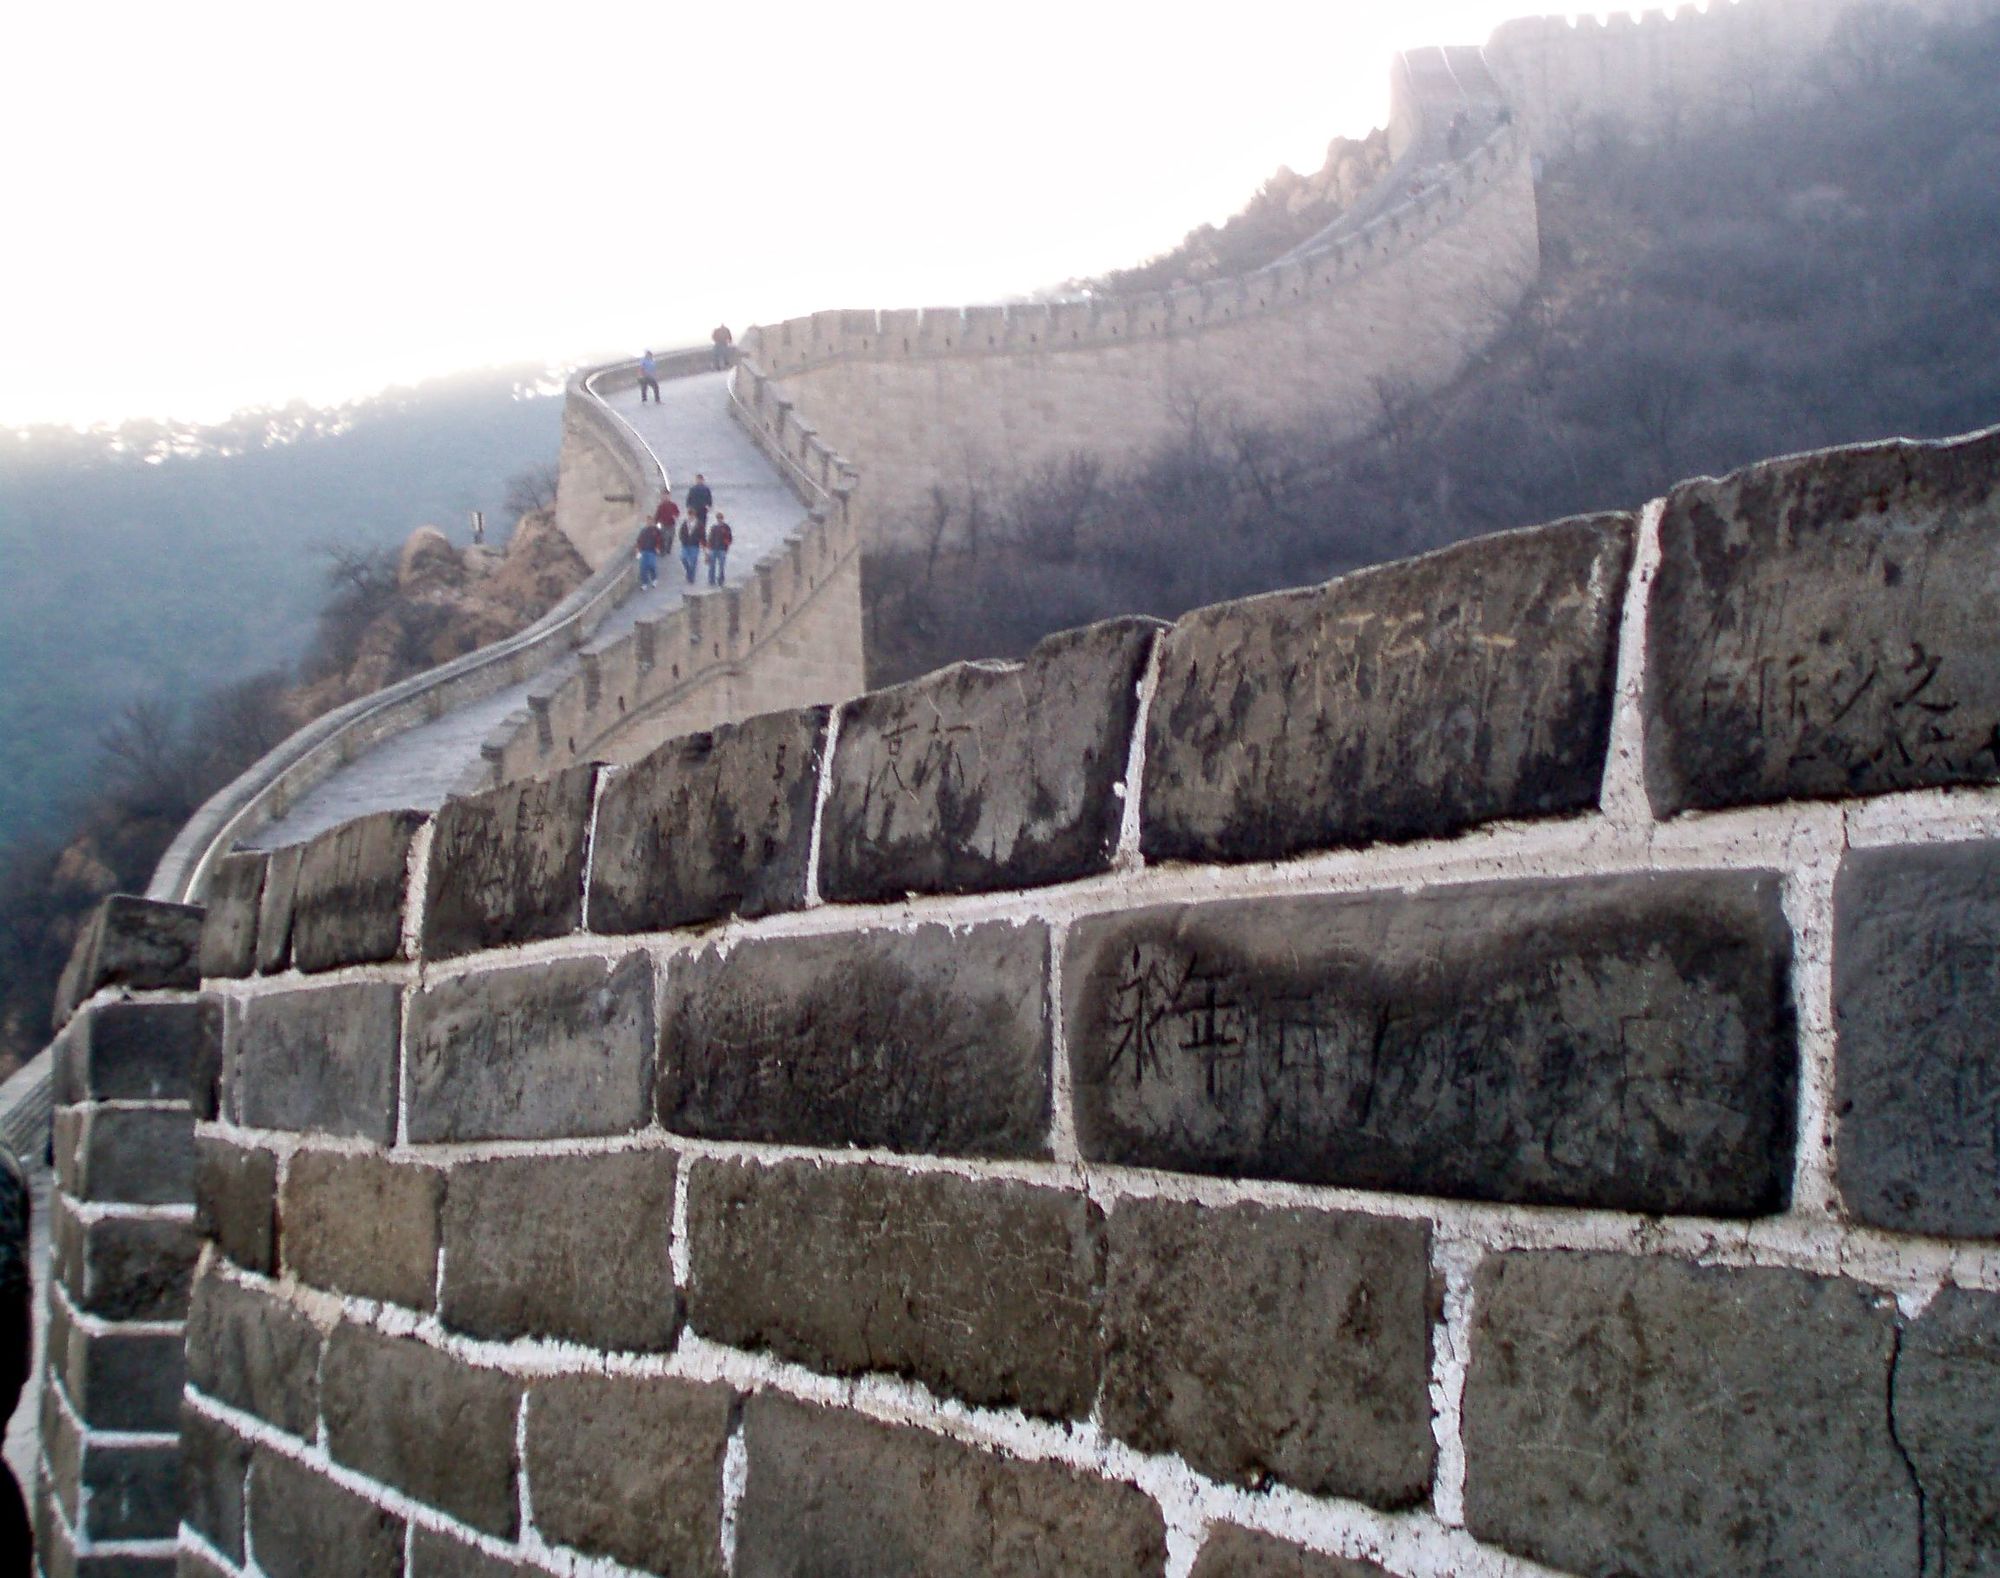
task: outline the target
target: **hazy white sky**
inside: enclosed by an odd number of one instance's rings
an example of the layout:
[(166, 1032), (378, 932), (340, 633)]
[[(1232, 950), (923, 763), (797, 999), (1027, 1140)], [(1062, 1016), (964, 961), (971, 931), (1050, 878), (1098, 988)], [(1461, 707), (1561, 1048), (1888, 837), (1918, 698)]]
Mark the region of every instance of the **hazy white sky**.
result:
[(339, 399), (465, 367), (700, 340), (718, 319), (742, 324), (825, 308), (987, 300), (1141, 259), (1237, 208), (1278, 163), (1316, 169), (1332, 135), (1359, 135), (1384, 118), (1389, 55), (1404, 44), (1481, 41), (1521, 0), (1403, 0), (1399, 5), (1227, 0), (1189, 6), (1022, 0), (1000, 7), (776, 0), (435, 4), (431, 2), (98, 3), (7, 6), (1, 25), (0, 423), (220, 416), (243, 405)]

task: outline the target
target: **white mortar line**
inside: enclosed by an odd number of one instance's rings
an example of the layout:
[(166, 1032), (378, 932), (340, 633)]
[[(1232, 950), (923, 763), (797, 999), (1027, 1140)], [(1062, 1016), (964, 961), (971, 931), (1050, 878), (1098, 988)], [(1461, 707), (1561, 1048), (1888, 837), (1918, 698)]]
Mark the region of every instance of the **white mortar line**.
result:
[(723, 1460), (719, 1538), (724, 1571), (733, 1575), (737, 1568), (738, 1520), (742, 1500), (747, 1487), (748, 1457), (743, 1412), (739, 1405), (728, 1436)]
[(1833, 1008), (1834, 888), (1844, 850), (1844, 832), (1836, 832), (1814, 860), (1790, 872), (1784, 884), (1784, 907), (1793, 932), (1792, 984), (1796, 1042), (1799, 1054), (1795, 1114), (1794, 1172), (1791, 1182), (1791, 1216), (1836, 1220), (1839, 1204), (1834, 1172), (1837, 1136), (1836, 1041)]
[(1614, 824), (1635, 829), (1651, 825), (1654, 817), (1644, 778), (1644, 722), (1643, 693), (1646, 670), (1646, 619), (1649, 592), (1660, 562), (1659, 528), (1666, 501), (1662, 498), (1647, 502), (1638, 513), (1626, 588), (1617, 628), (1618, 641), (1612, 723), (1600, 796), (1602, 810)]
[(1122, 800), (1120, 826), (1112, 869), (1132, 872), (1145, 865), (1140, 845), (1141, 825), (1141, 801), (1146, 760), (1146, 736), (1153, 702), (1157, 692), (1167, 630), (1154, 631), (1137, 687), (1136, 704), (1123, 781), (1113, 790)]
[(674, 1191), (669, 1243), (670, 1270), (674, 1286), (684, 1297), (691, 1284), (691, 1252), (688, 1235), (688, 1207), (690, 1159), (676, 1154), (675, 1163)]
[(198, 1556), (233, 1578), (242, 1578), (248, 1570), (238, 1565), (184, 1520), (178, 1530), (176, 1550)]
[(596, 764), (592, 775), (590, 808), (585, 826), (579, 923), (579, 930), (588, 934), (590, 927), (590, 900), (597, 841), (598, 819), (603, 795), (611, 779), (622, 769), (608, 764)]
[(407, 855), (402, 925), (400, 935), (400, 950), (405, 961), (421, 960), (421, 944), (427, 899), (428, 872), (437, 823), (436, 815), (430, 815), (415, 829)]
[[(931, 923), (962, 927), (989, 921), (1065, 920), (1168, 904), (1301, 896), (1385, 893), (1506, 881), (1573, 878), (1654, 871), (1763, 869), (1782, 865), (1802, 828), (1857, 810), (1857, 802), (1791, 802), (1708, 813), (1687, 813), (1666, 824), (1622, 825), (1602, 814), (1527, 822), (1498, 822), (1450, 839), (1318, 853), (1288, 861), (1226, 866), (1152, 867), (1004, 894), (920, 896), (874, 905), (826, 905), (698, 929), (620, 936), (578, 934), (425, 964), (426, 980), (582, 956), (610, 959), (643, 947), (663, 960), (713, 947), (724, 954), (743, 942), (867, 931), (903, 933)], [(1922, 820), (1927, 841), (1992, 836), (2000, 826), (2000, 788), (1923, 792), (1897, 797), (1896, 816)], [(417, 973), (411, 964), (375, 964), (304, 975), (298, 972), (209, 983), (212, 990), (236, 1001), (370, 981), (407, 982)], [(1871, 822), (1871, 839), (1883, 839), (1880, 819)]]
[[(1694, 1260), (1704, 1265), (1784, 1268), (1850, 1278), (1893, 1293), (1947, 1283), (2000, 1292), (2000, 1244), (1895, 1234), (1798, 1212), (1748, 1219), (1648, 1215), (1587, 1207), (1508, 1204), (1380, 1192), (1349, 1186), (1177, 1173), (1105, 1163), (933, 1156), (879, 1149), (703, 1139), (677, 1135), (653, 1126), (632, 1133), (591, 1139), (495, 1141), (411, 1147), (407, 1160), (442, 1166), (480, 1160), (598, 1155), (648, 1151), (767, 1165), (874, 1166), (914, 1175), (942, 1174), (977, 1180), (1009, 1181), (1084, 1192), (1107, 1210), (1124, 1198), (1177, 1200), (1216, 1207), (1242, 1203), (1430, 1222), (1441, 1231), (1488, 1243), (1494, 1250), (1578, 1250)], [(292, 1148), (381, 1154), (365, 1141), (281, 1135)], [(232, 1130), (229, 1137), (264, 1136), (258, 1131)]]
[(835, 703), (830, 706), (815, 785), (806, 867), (804, 907), (808, 910), (820, 908), (824, 904), (819, 885), (823, 827), (825, 809), (832, 788), (835, 754), (845, 703)]
[(393, 1145), (399, 1149), (409, 1146), (409, 1122), (411, 1067), (410, 1045), (411, 1025), (417, 1000), (425, 986), (419, 973), (403, 984), (398, 1005), (395, 1059), (395, 1115), (393, 1129)]
[(87, 1224), (113, 1220), (193, 1222), (196, 1207), (192, 1203), (142, 1204), (82, 1200), (65, 1192), (57, 1191), (57, 1196), (69, 1212)]
[(1049, 1133), (1050, 1161), (1076, 1171), (1082, 1167), (1082, 1156), (1076, 1133), (1071, 1072), (1066, 1039), (1063, 999), (1063, 959), (1069, 927), (1066, 922), (1051, 923), (1048, 932), (1049, 960), (1046, 976), (1048, 997), (1051, 1119)]
[(60, 1281), (52, 1278), (49, 1284), (51, 1297), (60, 1297), (67, 1318), (74, 1327), (95, 1338), (115, 1336), (183, 1336), (185, 1329), (185, 1321), (138, 1321), (112, 1320), (84, 1311), (75, 1304), (68, 1291)]
[(1463, 1436), (1463, 1394), (1469, 1366), (1474, 1274), (1486, 1250), (1478, 1240), (1440, 1231), (1433, 1235), (1431, 1257), (1432, 1273), (1442, 1284), (1442, 1308), (1432, 1334), (1430, 1395), (1433, 1409), (1432, 1428), (1437, 1447), (1432, 1505), (1440, 1522), (1451, 1527), (1464, 1526), (1464, 1496), (1467, 1462)]
[(184, 1115), (190, 1111), (189, 1104), (185, 1099), (179, 1100), (126, 1098), (102, 1099), (62, 1104), (57, 1110), (85, 1112), (109, 1111), (118, 1112), (164, 1112)]

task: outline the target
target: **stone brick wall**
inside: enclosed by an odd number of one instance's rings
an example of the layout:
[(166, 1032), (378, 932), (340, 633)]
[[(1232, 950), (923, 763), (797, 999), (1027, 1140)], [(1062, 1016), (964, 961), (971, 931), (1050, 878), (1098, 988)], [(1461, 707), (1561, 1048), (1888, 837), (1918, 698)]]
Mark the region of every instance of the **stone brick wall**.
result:
[(60, 989), (52, 1067), (54, 1185), (39, 1424), (40, 1459), (30, 1501), (42, 1572), (143, 1578), (175, 1572), (178, 1542), (183, 1331), (200, 1238), (194, 1203), (200, 1167), (189, 1091), (221, 1055), (221, 1003), (197, 995), (201, 909), (116, 896), (102, 907), (80, 940)]
[(1647, 508), (1484, 539), (1316, 588), (1057, 636), (1020, 663), (967, 665), (844, 704), (769, 715), (666, 744), (643, 760), (457, 798), (434, 818), (371, 817), (294, 852), (236, 857), (206, 916), (204, 988), (223, 1003), (224, 1045), (194, 1094), (202, 1250), (187, 1321), (183, 1570), (402, 1573), (1478, 1575), (1657, 1573), (1976, 1574), (2000, 1561), (2000, 1068), (1988, 1031), (2000, 994), (2000, 668), (1987, 625), (2000, 565), (2000, 432), (1790, 459), (1685, 486)]

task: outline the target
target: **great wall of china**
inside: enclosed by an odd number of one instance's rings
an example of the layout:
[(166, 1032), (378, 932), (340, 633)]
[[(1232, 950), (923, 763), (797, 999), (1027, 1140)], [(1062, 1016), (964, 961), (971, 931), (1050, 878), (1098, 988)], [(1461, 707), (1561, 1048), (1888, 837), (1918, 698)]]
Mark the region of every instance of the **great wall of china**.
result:
[[(1665, 20), (1508, 23), (1484, 51), (1414, 52), (1399, 63), (1391, 191), (1277, 270), (1148, 302), (816, 316), (746, 334), (744, 363), (698, 396), (752, 442), (787, 501), (746, 585), (632, 617), (624, 544), (672, 460), (628, 404), (629, 366), (578, 376), (566, 415), (559, 520), (600, 573), (537, 630), (307, 730), (190, 823), (147, 897), (108, 900), (64, 978), (56, 1045), (0, 1099), (12, 1138), (53, 1106), (56, 1179), (34, 1507), (45, 1575), (1079, 1573), (1326, 1578), (1743, 1572), (1972, 1574), (2000, 1557), (2000, 1077), (1987, 1037), (2000, 991), (2000, 681), (1989, 630), (2000, 559), (2000, 436), (1831, 451), (1686, 484), (1643, 508), (1507, 533), (1309, 589), (1055, 636), (1021, 663), (970, 665), (860, 696), (859, 551), (905, 535), (933, 482), (1074, 447), (1157, 442), (1176, 380), (1207, 379), (1252, 412), (1365, 414), (1371, 379), (1448, 380), (1533, 277), (1533, 156), (1616, 110), (1653, 133), (1803, 72), (1832, 14), (1793, 0)], [(283, 838), (308, 795), (472, 697), (503, 710), (435, 794)], [(1462, 156), (1435, 170), (1437, 116), (1473, 95), (1491, 114)]]

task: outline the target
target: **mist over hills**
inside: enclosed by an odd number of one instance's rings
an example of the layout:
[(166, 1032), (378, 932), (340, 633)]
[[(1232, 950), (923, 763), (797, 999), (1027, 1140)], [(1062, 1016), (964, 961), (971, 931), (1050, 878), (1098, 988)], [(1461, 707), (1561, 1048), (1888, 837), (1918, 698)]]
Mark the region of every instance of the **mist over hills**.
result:
[(249, 411), (212, 426), (129, 421), (115, 429), (0, 429), (0, 694), (0, 846), (64, 831), (94, 767), (99, 733), (133, 701), (190, 703), (213, 687), (293, 662), (302, 653), (326, 594), (327, 547), (388, 547), (427, 522), (464, 541), (468, 511), (480, 507), (497, 529), (509, 477), (555, 460), (560, 432), (562, 374), (540, 367), (514, 367), (456, 375), (337, 407)]

